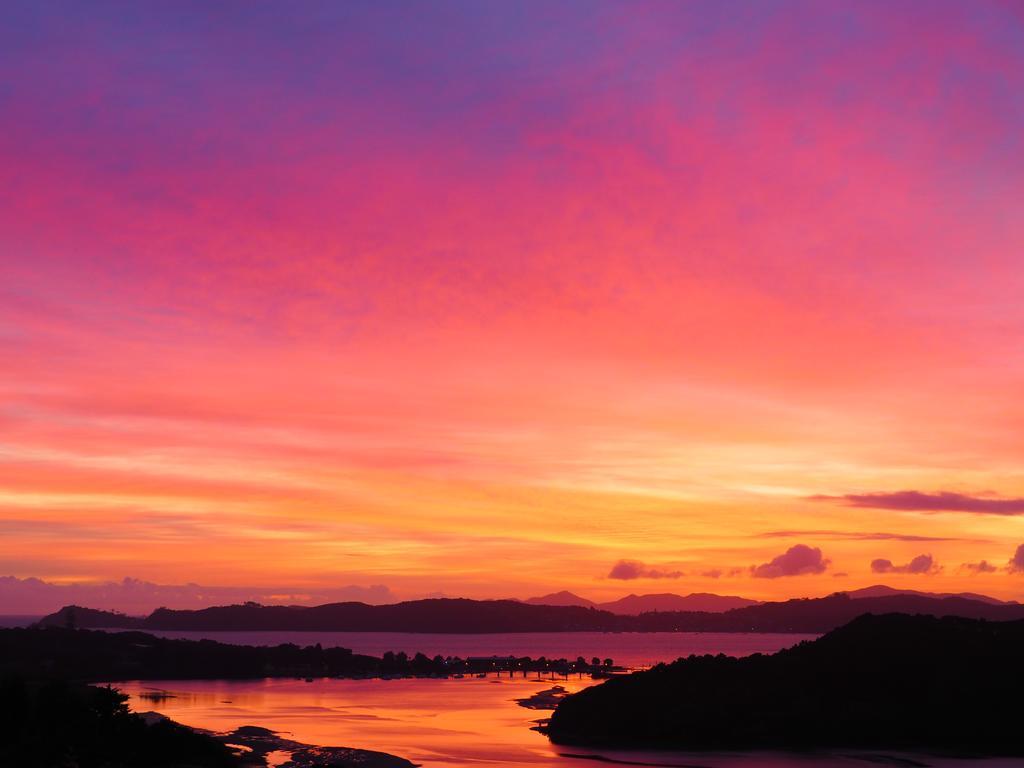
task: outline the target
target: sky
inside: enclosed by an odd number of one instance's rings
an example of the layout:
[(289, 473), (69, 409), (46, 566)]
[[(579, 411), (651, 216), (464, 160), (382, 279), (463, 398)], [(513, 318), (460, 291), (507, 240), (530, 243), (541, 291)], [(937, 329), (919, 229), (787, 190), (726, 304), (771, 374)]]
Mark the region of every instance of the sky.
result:
[(1024, 597), (1024, 185), (1024, 6), (1019, 2), (304, 2), (13, 2), (0, 9), (0, 573), (9, 583), (215, 585), (233, 594), (524, 597), (566, 588), (596, 600), (636, 593), (709, 591), (771, 600), (874, 585)]

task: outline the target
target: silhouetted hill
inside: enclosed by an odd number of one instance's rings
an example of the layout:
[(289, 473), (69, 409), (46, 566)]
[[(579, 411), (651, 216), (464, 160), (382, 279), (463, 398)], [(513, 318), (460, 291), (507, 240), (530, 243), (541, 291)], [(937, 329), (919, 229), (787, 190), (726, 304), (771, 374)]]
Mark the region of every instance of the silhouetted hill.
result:
[(778, 603), (766, 603), (720, 614), (722, 620), (721, 631), (742, 631), (745, 625), (748, 631), (771, 632), (824, 633), (849, 622), (865, 613), (882, 614), (889, 613), (920, 614), (940, 617), (951, 616), (998, 621), (1024, 619), (1024, 606), (1015, 604), (997, 605), (955, 597), (941, 599), (911, 595), (894, 595), (881, 597), (853, 599), (842, 592), (825, 598), (792, 600)]
[(561, 659), (507, 657), (459, 658), (388, 652), (379, 657), (356, 654), (345, 648), (282, 644), (275, 646), (231, 645), (208, 640), (168, 639), (137, 631), (118, 632), (42, 627), (0, 630), (0, 676), (15, 675), (34, 680), (68, 680), (83, 682), (148, 679), (233, 679), (275, 677), (363, 677), (403, 675), (443, 676), (493, 671), (581, 673), (614, 672), (613, 660)]
[(241, 768), (242, 764), (224, 744), (205, 734), (198, 733), (165, 719), (149, 722), (143, 717), (127, 711), (126, 696), (110, 688), (89, 686), (57, 680), (35, 681), (19, 677), (0, 678), (0, 765), (16, 768), (194, 768)]
[(373, 607), (362, 603), (339, 603), (307, 608), (303, 607), (258, 606), (253, 604), (188, 611), (157, 610), (142, 622), (145, 629), (204, 630), (227, 629), (263, 630), (288, 630), (385, 631), (443, 633), (468, 633), (598, 631), (610, 628), (619, 628), (618, 617), (588, 608), (569, 606), (530, 605), (512, 600), (477, 601), (466, 599), (429, 599)]
[(814, 641), (769, 656), (757, 655), (739, 659), (722, 656), (693, 657), (609, 681), (563, 699), (550, 720), (548, 735), (558, 743), (624, 747), (653, 746), (692, 749), (782, 749), (843, 748), (941, 750), (978, 754), (1024, 754), (1024, 732), (1019, 728), (1024, 709), (1019, 687), (1024, 675), (1024, 622), (989, 622), (958, 618), (894, 615), (867, 615)]
[(79, 606), (72, 605), (63, 607), (58, 611), (39, 620), (35, 625), (46, 627), (79, 628), (108, 628), (127, 629), (136, 628), (142, 625), (145, 619), (138, 617), (132, 617), (116, 612), (86, 608)]
[(895, 588), (884, 585), (874, 585), (869, 587), (853, 590), (846, 592), (853, 598), (858, 599), (870, 597), (877, 597), (899, 595), (908, 595), (934, 598), (939, 599), (951, 597), (956, 597), (999, 605), (1010, 604), (1017, 604), (1017, 601), (1006, 601), (980, 594), (967, 592), (959, 593), (937, 593)]
[(525, 603), (535, 605), (593, 607), (621, 615), (638, 615), (642, 613), (655, 611), (722, 612), (735, 608), (759, 604), (759, 601), (733, 596), (722, 596), (711, 593), (692, 593), (684, 596), (672, 593), (663, 593), (640, 595), (632, 594), (616, 600), (600, 603), (593, 602), (568, 591), (564, 591), (527, 599)]
[(145, 618), (140, 619), (70, 606), (41, 620), (37, 626), (98, 628), (115, 627), (153, 630), (204, 631), (237, 630), (260, 631), (392, 631), (439, 633), (488, 633), (534, 631), (596, 631), (630, 629), (629, 622), (624, 618), (590, 608), (567, 606), (530, 605), (512, 600), (477, 601), (466, 599), (429, 599), (377, 606), (354, 602), (329, 604), (315, 607), (291, 606), (262, 606), (254, 603), (192, 610), (158, 609)]
[(177, 679), (252, 678), (270, 676), (348, 675), (365, 672), (369, 674), (379, 670), (380, 660), (372, 657), (356, 655), (344, 648), (300, 648), (294, 645), (282, 645), (274, 647), (229, 645), (210, 641), (170, 640), (136, 631), (118, 632), (64, 629), (59, 628), (0, 629), (0, 675), (15, 674), (35, 679), (60, 679), (90, 682), (136, 679)]
[(733, 609), (759, 604), (759, 601), (735, 596), (722, 596), (710, 593), (692, 593), (685, 596), (669, 593), (639, 595), (631, 594), (618, 600), (597, 604), (597, 608), (618, 614), (637, 615), (647, 612), (662, 612), (671, 611), (720, 613)]
[(1024, 604), (994, 604), (957, 597), (941, 598), (903, 594), (855, 599), (839, 592), (828, 597), (759, 604), (718, 613), (695, 611), (658, 611), (632, 616), (576, 606), (533, 605), (511, 600), (477, 601), (465, 599), (432, 599), (377, 606), (360, 603), (337, 603), (314, 607), (288, 606), (263, 606), (253, 603), (196, 610), (159, 609), (141, 620), (71, 606), (40, 621), (43, 626), (108, 627), (179, 631), (374, 631), (448, 633), (559, 632), (588, 631), (653, 631), (825, 633), (865, 613), (903, 613), (1001, 620), (1024, 619)]
[(595, 603), (566, 590), (542, 596), (528, 598), (524, 602), (528, 604), (537, 605), (562, 606), (594, 607)]

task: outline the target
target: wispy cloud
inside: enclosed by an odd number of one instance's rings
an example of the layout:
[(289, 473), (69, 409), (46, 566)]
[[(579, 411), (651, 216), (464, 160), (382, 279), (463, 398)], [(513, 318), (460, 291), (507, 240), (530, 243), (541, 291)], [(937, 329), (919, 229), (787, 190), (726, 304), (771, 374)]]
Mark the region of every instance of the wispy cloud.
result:
[(963, 541), (978, 541), (974, 539), (968, 539), (960, 537), (943, 537), (882, 532), (867, 532), (824, 530), (782, 530), (780, 531), (769, 531), (756, 535), (760, 538), (795, 538), (809, 536), (842, 540), (878, 541), (885, 540), (892, 540), (910, 542), (940, 542)]
[(725, 577), (731, 578), (741, 576), (746, 573), (746, 569), (738, 567), (723, 568), (715, 567), (693, 574), (704, 578), (717, 579)]
[(835, 501), (854, 507), (928, 512), (951, 511), (1012, 516), (1024, 514), (1024, 498), (1002, 498), (991, 495), (969, 495), (945, 491), (933, 493), (910, 490), (861, 494), (825, 495), (816, 495), (808, 498), (817, 501)]
[(985, 560), (982, 560), (976, 563), (965, 563), (961, 565), (961, 569), (976, 575), (995, 572), (999, 569), (996, 565), (992, 564)]
[(677, 579), (684, 575), (682, 571), (672, 571), (649, 567), (641, 562), (633, 560), (620, 560), (613, 567), (608, 575), (609, 579), (627, 580), (644, 579)]
[[(397, 591), (499, 597), (558, 585), (585, 591), (622, 556), (645, 561), (624, 584), (666, 584), (678, 566), (690, 576), (764, 563), (801, 541), (824, 547), (836, 565), (801, 592), (883, 552), (902, 558), (940, 546), (823, 536), (751, 539), (758, 530), (836, 527), (940, 536), (973, 535), (920, 514), (887, 524), (871, 511), (792, 500), (816, 492), (988, 488), (986, 469), (1019, 466), (1024, 405), (1019, 386), (1019, 230), (998, 225), (1015, 213), (1014, 194), (977, 195), (977, 189), (1017, 190), (1024, 116), (1011, 94), (1024, 90), (1024, 46), (1005, 30), (1019, 24), (1015, 4), (935, 3), (923, 35), (916, 6), (806, 3), (799, 14), (747, 13), (743, 24), (722, 24), (715, 3), (666, 3), (653, 13), (621, 13), (619, 3), (597, 0), (584, 24), (571, 4), (453, 3), (445, 14), (351, 3), (339, 14), (308, 4), (288, 14), (253, 14), (244, 6), (148, 4), (131, 14), (68, 1), (0, 3), (0, 56), (23, 75), (0, 99), (0, 233), (0, 573), (106, 580), (128, 574), (167, 583), (387, 584)], [(1013, 547), (961, 547), (951, 564), (988, 558), (1004, 572)], [(932, 64), (953, 57), (970, 88), (936, 89)], [(793, 581), (758, 579), (763, 596), (785, 597)], [(970, 243), (991, 256), (979, 271), (964, 250), (950, 243)], [(923, 463), (920, 435), (938, 447)], [(189, 83), (202, 83), (202, 100), (189, 99)], [(269, 100), (286, 119), (264, 119)], [(208, 42), (209, 56), (182, 42)]]
[(934, 560), (931, 554), (923, 554), (913, 558), (910, 562), (903, 565), (896, 565), (891, 560), (883, 558), (874, 559), (871, 563), (871, 569), (874, 573), (887, 574), (903, 573), (921, 575), (934, 575), (942, 569)]

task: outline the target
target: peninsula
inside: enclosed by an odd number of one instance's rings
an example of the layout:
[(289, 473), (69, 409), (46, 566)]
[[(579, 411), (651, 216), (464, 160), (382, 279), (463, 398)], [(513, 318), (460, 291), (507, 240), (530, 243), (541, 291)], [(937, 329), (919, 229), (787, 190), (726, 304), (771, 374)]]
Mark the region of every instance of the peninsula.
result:
[(1024, 755), (1020, 723), (1024, 712), (1019, 685), (1024, 676), (1024, 621), (1005, 622), (903, 615), (864, 616), (817, 639), (768, 656), (693, 656), (605, 682), (562, 699), (550, 720), (546, 732), (555, 743), (597, 747), (732, 750), (882, 749), (980, 755)]

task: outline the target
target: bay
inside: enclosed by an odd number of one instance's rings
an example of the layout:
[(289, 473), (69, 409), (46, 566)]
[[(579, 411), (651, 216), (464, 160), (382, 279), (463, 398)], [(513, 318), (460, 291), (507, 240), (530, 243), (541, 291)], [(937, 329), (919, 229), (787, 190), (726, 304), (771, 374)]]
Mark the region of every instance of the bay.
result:
[[(551, 712), (523, 708), (516, 702), (558, 684), (571, 693), (600, 682), (585, 678), (489, 677), (482, 678), (318, 679), (308, 682), (294, 679), (171, 681), (132, 681), (113, 684), (130, 695), (130, 704), (135, 711), (156, 711), (192, 727), (227, 732), (244, 725), (264, 726), (296, 741), (327, 746), (343, 746), (391, 753), (430, 768), (461, 768), (489, 765), (517, 768), (578, 768), (616, 763), (695, 768), (848, 768), (876, 765), (927, 765), (939, 768), (1023, 768), (1022, 760), (962, 760), (905, 755), (868, 754), (708, 753), (600, 750), (555, 745), (531, 727)], [(763, 634), (620, 633), (521, 633), (502, 635), (438, 635), (395, 633), (165, 632), (162, 636), (262, 645), (285, 643), (350, 646), (355, 652), (379, 655), (387, 650), (463, 656), (509, 655), (556, 658), (609, 657), (626, 666), (638, 667), (687, 655), (708, 653), (741, 656), (757, 652), (772, 652), (814, 636)]]
[[(421, 678), (354, 680), (322, 679), (307, 682), (291, 679), (243, 681), (135, 681), (116, 685), (131, 696), (130, 705), (137, 711), (156, 711), (187, 725), (226, 733), (244, 725), (260, 725), (297, 741), (326, 746), (343, 746), (385, 752), (403, 757), (427, 768), (465, 768), (488, 765), (516, 768), (582, 768), (616, 763), (691, 768), (867, 768), (872, 765), (927, 765), (939, 768), (968, 768), (982, 764), (988, 768), (1021, 768), (1023, 760), (960, 760), (917, 756), (856, 753), (833, 754), (741, 753), (707, 753), (604, 750), (554, 745), (530, 726), (550, 712), (525, 709), (515, 702), (554, 685), (551, 680), (491, 677), (440, 680)], [(555, 681), (571, 692), (596, 683), (588, 678)]]

